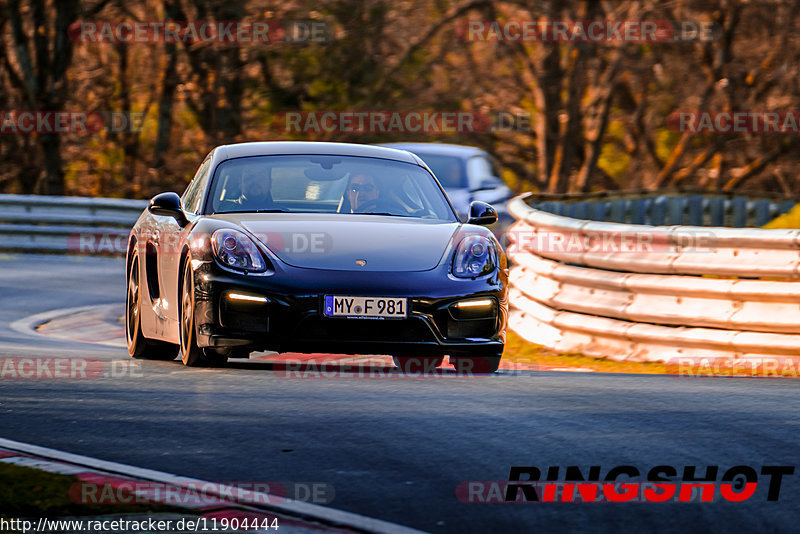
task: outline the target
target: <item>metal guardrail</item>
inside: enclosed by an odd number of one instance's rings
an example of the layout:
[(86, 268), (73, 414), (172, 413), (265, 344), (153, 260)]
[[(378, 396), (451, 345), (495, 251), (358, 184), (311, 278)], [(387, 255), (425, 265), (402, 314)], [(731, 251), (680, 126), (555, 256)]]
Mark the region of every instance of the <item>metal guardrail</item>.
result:
[(618, 192), (575, 195), (567, 194), (557, 195), (551, 194), (531, 195), (528, 200), (531, 207), (550, 213), (585, 220), (634, 224), (710, 226), (719, 227), (761, 227), (774, 218), (791, 210), (797, 204), (796, 200), (764, 194), (760, 197), (731, 194), (713, 194), (676, 190), (655, 195), (651, 192)]
[(145, 200), (27, 195), (0, 195), (0, 251), (11, 252), (78, 254), (125, 255), (127, 239), (130, 229), (148, 204)]
[(709, 358), (748, 359), (769, 356), (800, 357), (800, 230), (775, 230), (689, 226), (666, 227), (590, 221), (556, 215), (536, 208), (531, 194), (513, 198), (508, 209), (518, 221), (508, 230), (509, 255), (514, 264), (511, 271), (511, 327), (527, 340), (563, 351), (641, 361), (666, 361), (685, 356)]

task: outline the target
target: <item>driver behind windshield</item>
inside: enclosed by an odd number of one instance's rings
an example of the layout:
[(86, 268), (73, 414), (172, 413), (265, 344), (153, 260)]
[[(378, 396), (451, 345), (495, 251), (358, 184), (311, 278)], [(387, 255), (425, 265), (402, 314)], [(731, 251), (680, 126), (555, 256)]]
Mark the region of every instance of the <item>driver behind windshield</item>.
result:
[(247, 171), (242, 178), (241, 194), (238, 201), (241, 210), (253, 210), (251, 211), (274, 209), (274, 203), (270, 192), (272, 181), (268, 169)]
[(398, 194), (397, 188), (386, 182), (383, 177), (376, 178), (371, 174), (362, 171), (354, 174), (349, 178), (347, 187), (343, 196), (342, 204), (339, 211), (345, 213), (386, 215), (407, 216), (410, 211)]
[(347, 187), (346, 193), (350, 206), (350, 213), (363, 213), (368, 210), (375, 211), (379, 203), (380, 191), (376, 185), (374, 180), (371, 176), (361, 173), (351, 177)]

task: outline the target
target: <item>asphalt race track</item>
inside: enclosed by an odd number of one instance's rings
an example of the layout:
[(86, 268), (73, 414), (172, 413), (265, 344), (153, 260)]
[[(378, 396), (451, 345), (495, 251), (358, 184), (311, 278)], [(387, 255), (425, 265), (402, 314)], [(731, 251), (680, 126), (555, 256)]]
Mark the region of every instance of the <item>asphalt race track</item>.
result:
[[(639, 531), (792, 531), (800, 521), (800, 469), (783, 479), (778, 501), (767, 502), (767, 480), (760, 475), (757, 492), (744, 503), (722, 501), (716, 493), (712, 503), (461, 503), (455, 489), (464, 481), (507, 481), (511, 466), (601, 466), (603, 476), (613, 466), (632, 465), (645, 472), (655, 465), (696, 466), (701, 476), (707, 466), (720, 466), (720, 477), (731, 466), (798, 465), (800, 456), (800, 381), (789, 379), (696, 379), (659, 376), (542, 372), (510, 373), (473, 378), (291, 379), (275, 371), (269, 361), (237, 361), (222, 369), (188, 369), (176, 362), (142, 362), (135, 375), (81, 380), (0, 378), (0, 437), (147, 468), (213, 481), (270, 481), (323, 483), (333, 487), (336, 495), (328, 506), (432, 532)], [(105, 360), (128, 360), (123, 348), (63, 341), (17, 332), (8, 325), (22, 318), (55, 309), (119, 303), (124, 300), (124, 260), (111, 258), (7, 255), (0, 257), (0, 356), (83, 356)]]

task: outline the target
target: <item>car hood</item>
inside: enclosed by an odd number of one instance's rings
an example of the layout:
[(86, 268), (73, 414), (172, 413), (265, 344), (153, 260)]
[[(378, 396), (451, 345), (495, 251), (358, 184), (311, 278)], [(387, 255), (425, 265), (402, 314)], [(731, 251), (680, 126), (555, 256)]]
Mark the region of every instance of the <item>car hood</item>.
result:
[(422, 271), (432, 269), (438, 265), (453, 235), (459, 229), (460, 223), (396, 217), (366, 215), (290, 214), (237, 214), (239, 223), (284, 262), (294, 267), (339, 270), (382, 271)]

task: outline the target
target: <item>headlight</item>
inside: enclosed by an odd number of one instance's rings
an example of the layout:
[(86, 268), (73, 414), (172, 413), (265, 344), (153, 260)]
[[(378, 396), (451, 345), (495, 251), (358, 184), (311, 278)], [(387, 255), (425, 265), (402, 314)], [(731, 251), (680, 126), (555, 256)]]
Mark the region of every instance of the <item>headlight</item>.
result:
[(497, 251), (493, 242), (485, 237), (473, 235), (465, 238), (458, 245), (453, 261), (452, 271), (455, 276), (463, 278), (471, 278), (485, 275), (493, 271), (497, 266)]
[(214, 232), (211, 239), (214, 256), (224, 266), (245, 271), (256, 272), (266, 272), (266, 262), (254, 243), (248, 236), (241, 232), (234, 230), (222, 229)]

